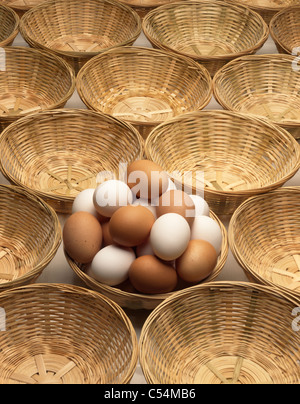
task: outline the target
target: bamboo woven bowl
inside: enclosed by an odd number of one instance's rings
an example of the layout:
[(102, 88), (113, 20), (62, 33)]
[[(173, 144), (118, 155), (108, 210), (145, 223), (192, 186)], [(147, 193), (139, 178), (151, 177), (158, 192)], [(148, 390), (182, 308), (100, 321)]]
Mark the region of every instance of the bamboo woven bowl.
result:
[(295, 319), (292, 313), (296, 306), (300, 306), (300, 301), (289, 298), (268, 287), (239, 282), (211, 282), (178, 293), (165, 301), (150, 314), (142, 329), (140, 340), (140, 361), (146, 380), (150, 384), (298, 384), (300, 379), (299, 357), (300, 333), (293, 330), (292, 324)]
[(225, 2), (200, 0), (174, 3), (159, 7), (147, 14), (142, 25), (144, 33), (153, 46), (188, 56), (205, 66), (213, 76), (217, 70), (233, 59), (240, 56), (254, 53), (260, 49), (268, 38), (269, 30), (262, 17), (245, 6), (229, 4)]
[(1, 59), (5, 65), (4, 71), (0, 73), (0, 129), (2, 130), (9, 125), (21, 117), (31, 114), (38, 111), (59, 108), (64, 106), (73, 93), (75, 88), (75, 81), (74, 72), (64, 60), (54, 55), (49, 54), (44, 51), (22, 47), (8, 47), (4, 49), (5, 60)]
[(0, 332), (1, 349), (0, 384), (122, 384), (129, 383), (134, 373), (137, 363), (138, 350), (136, 334), (130, 321), (122, 309), (108, 299), (96, 293), (76, 286), (55, 284), (35, 284), (35, 285), (14, 289), (0, 294), (0, 305), (4, 311), (6, 317), (5, 332)]
[(101, 54), (89, 61), (81, 70), (77, 77), (77, 90), (82, 100), (88, 108), (109, 114), (121, 119), (125, 120), (135, 126), (142, 136), (146, 138), (153, 128), (169, 118), (186, 112), (203, 109), (209, 102), (212, 96), (212, 80), (207, 70), (202, 66), (198, 64), (191, 59), (165, 51), (138, 47), (120, 47)]
[(218, 71), (214, 78), (214, 95), (219, 104), (228, 110), (245, 113), (268, 118), (274, 123), (279, 125), (292, 133), (295, 138), (300, 138), (300, 117), (299, 113), (300, 105), (300, 74), (291, 67), (295, 57), (290, 55), (251, 55), (242, 57), (231, 62)]
[(151, 132), (145, 143), (145, 152), (148, 159), (154, 161), (169, 173), (173, 173), (175, 183), (179, 186), (182, 182), (183, 173), (191, 173), (191, 176), (185, 175), (185, 186), (195, 190), (204, 191), (204, 196), (210, 207), (217, 215), (230, 215), (246, 199), (254, 195), (268, 192), (281, 186), (297, 172), (300, 166), (300, 147), (296, 140), (286, 131), (266, 120), (244, 114), (221, 110), (207, 110), (182, 115), (160, 125)]
[[(300, 53), (300, 29), (299, 25), (300, 13), (300, 6), (298, 0), (297, 2), (298, 6), (294, 6), (286, 8), (281, 11), (275, 15), (272, 19), (270, 23), (270, 32), (280, 54), (281, 53), (291, 54), (293, 53), (296, 55)], [(293, 52), (294, 48), (296, 50)]]
[(133, 8), (142, 19), (148, 14), (148, 12), (162, 5), (172, 3), (178, 1), (176, 0), (119, 0), (120, 2), (125, 4)]
[(63, 57), (74, 67), (76, 74), (80, 69), (89, 59), (105, 50), (120, 46), (132, 45), (138, 37), (141, 31), (141, 20), (135, 11), (129, 7), (115, 0), (87, 0), (83, 2), (82, 0), (51, 0), (29, 10), (22, 18), (20, 25), (20, 32), (30, 46), (45, 49)]
[(229, 228), (230, 243), (233, 253), (249, 278), (261, 283), (278, 288), (283, 291), (295, 294), (300, 298), (300, 187), (285, 187), (268, 194), (254, 197), (247, 200), (236, 210), (232, 217)]
[(2, 0), (2, 4), (3, 3), (11, 8), (17, 13), (19, 17), (22, 17), (26, 11), (27, 11), (35, 6), (40, 4), (47, 0)]
[(248, 7), (262, 16), (269, 26), (271, 20), (274, 15), (286, 7), (294, 5), (299, 4), (299, 0), (226, 0), (227, 2), (231, 2), (235, 4), (242, 4)]
[(19, 31), (19, 18), (15, 11), (9, 7), (2, 4), (0, 6), (0, 47), (7, 46), (12, 44)]
[(39, 198), (18, 187), (4, 185), (0, 185), (0, 292), (9, 289), (27, 284), (32, 283), (40, 276), (43, 270), (51, 261), (54, 257), (61, 243), (62, 238), (61, 229), (57, 215), (48, 205)]
[(0, 140), (0, 169), (7, 180), (26, 189), (30, 190), (42, 198), (57, 211), (63, 213), (71, 213), (73, 201), (81, 190), (97, 187), (97, 177), (100, 172), (108, 171), (115, 175), (119, 174), (119, 163), (129, 163), (143, 156), (144, 146), (143, 140), (137, 131), (131, 126), (112, 117), (88, 110), (79, 110), (66, 109), (41, 112), (25, 117), (12, 124), (2, 132)]
[[(175, 292), (157, 295), (151, 295), (143, 294), (133, 291), (132, 287), (126, 283), (122, 285), (122, 288), (108, 286), (100, 283), (90, 276), (88, 272), (88, 266), (76, 263), (65, 251), (65, 255), (68, 263), (77, 276), (90, 288), (106, 296), (121, 306), (130, 309), (144, 309), (151, 310), (159, 305), (164, 300), (175, 293)], [(210, 276), (201, 282), (204, 283), (215, 280), (225, 265), (228, 255), (228, 249), (229, 251), (227, 232), (223, 224), (217, 216), (212, 211), (209, 216), (214, 219), (220, 226), (222, 233), (222, 243), (221, 250), (216, 267)], [(178, 289), (182, 288), (182, 284), (178, 283)]]

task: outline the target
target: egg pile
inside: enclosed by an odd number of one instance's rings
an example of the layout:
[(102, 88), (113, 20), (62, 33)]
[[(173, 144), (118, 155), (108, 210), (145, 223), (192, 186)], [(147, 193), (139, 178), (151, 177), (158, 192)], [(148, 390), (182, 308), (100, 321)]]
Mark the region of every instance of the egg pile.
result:
[(209, 216), (209, 207), (205, 200), (198, 195), (192, 195), (178, 189), (165, 172), (156, 164), (147, 160), (139, 160), (131, 164), (127, 169), (126, 181), (112, 179), (103, 182), (95, 189), (86, 189), (79, 194), (74, 201), (71, 215), (66, 221), (63, 231), (63, 239), (65, 251), (77, 263), (86, 265), (89, 276), (103, 284), (119, 287), (125, 283), (131, 291), (147, 294), (161, 294), (173, 291), (181, 284), (196, 284), (208, 277), (216, 267), (222, 244), (222, 232), (217, 222)]

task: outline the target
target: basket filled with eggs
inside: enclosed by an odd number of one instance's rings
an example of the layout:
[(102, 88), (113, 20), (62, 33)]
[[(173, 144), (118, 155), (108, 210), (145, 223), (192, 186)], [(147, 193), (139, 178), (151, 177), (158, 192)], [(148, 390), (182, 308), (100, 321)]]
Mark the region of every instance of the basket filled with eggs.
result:
[(72, 213), (65, 222), (63, 233), (64, 251), (69, 265), (87, 286), (107, 296), (120, 305), (132, 309), (152, 309), (175, 291), (197, 284), (214, 280), (225, 265), (228, 253), (228, 242), (226, 229), (218, 218), (210, 209), (206, 201), (200, 195), (190, 194), (176, 187), (169, 174), (165, 172), (156, 164), (148, 160), (140, 159), (128, 165), (123, 179), (106, 179), (96, 187), (84, 190), (74, 200)]

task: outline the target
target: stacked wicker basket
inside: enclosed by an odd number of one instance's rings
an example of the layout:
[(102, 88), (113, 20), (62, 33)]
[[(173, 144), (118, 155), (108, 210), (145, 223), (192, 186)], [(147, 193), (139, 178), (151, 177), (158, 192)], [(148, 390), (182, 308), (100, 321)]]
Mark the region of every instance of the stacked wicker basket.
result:
[[(298, 64), (300, 50), (299, 1), (265, 0), (181, 0), (86, 0), (5, 0), (0, 7), (0, 96), (0, 171), (12, 185), (0, 185), (0, 383), (130, 383), (139, 358), (147, 383), (300, 383), (300, 334), (293, 314), (300, 304), (300, 187), (282, 187), (300, 168), (300, 68)], [(104, 285), (89, 276), (84, 267), (65, 254), (66, 261), (85, 288), (70, 285), (38, 283), (39, 276), (54, 258), (62, 242), (61, 226), (58, 214), (70, 215), (75, 197), (84, 189), (96, 187), (98, 171), (118, 172), (120, 164), (144, 158), (154, 161), (168, 172), (191, 172), (189, 191), (202, 190), (210, 208), (210, 217), (221, 227), (223, 242), (217, 265), (212, 274), (198, 285), (162, 295), (148, 295), (121, 288)], [(250, 282), (219, 282), (218, 278), (228, 258), (229, 248)], [(137, 336), (124, 308), (153, 310), (144, 323), (138, 348)], [(270, 33), (277, 47), (278, 55), (256, 55), (268, 39)], [(64, 108), (76, 89), (86, 109)], [(142, 31), (152, 47), (133, 46)], [(224, 110), (204, 110), (214, 96)], [(11, 46), (19, 31), (28, 46)], [(199, 170), (204, 173), (201, 184), (195, 176)], [(178, 187), (182, 178), (173, 177)], [(230, 223), (227, 231), (222, 217)]]

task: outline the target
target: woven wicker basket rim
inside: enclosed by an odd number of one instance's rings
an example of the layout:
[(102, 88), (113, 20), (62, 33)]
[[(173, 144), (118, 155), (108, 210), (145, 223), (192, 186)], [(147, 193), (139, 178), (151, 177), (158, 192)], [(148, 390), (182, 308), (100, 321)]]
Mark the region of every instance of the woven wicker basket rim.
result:
[[(250, 206), (254, 203), (259, 203), (261, 200), (266, 198), (266, 195), (255, 195), (242, 202), (240, 206), (236, 209), (231, 218), (229, 223), (228, 230), (228, 235), (229, 245), (236, 259), (243, 268), (248, 272), (260, 283), (276, 290), (280, 295), (280, 293), (290, 297), (292, 299), (298, 299), (300, 303), (300, 293), (295, 293), (288, 288), (282, 285), (278, 285), (266, 279), (254, 270), (252, 269), (251, 265), (247, 265), (240, 259), (239, 254), (236, 248), (235, 241), (234, 225), (240, 213), (241, 213)], [(275, 196), (277, 195), (279, 196), (287, 194), (293, 194), (296, 192), (300, 195), (300, 186), (286, 186), (286, 187), (277, 189), (268, 193), (267, 197)]]
[[(64, 108), (60, 109), (50, 110), (44, 111), (40, 111), (31, 115), (25, 116), (14, 122), (4, 129), (0, 135), (0, 144), (5, 141), (6, 133), (25, 123), (30, 124), (32, 120), (37, 121), (44, 116), (56, 116), (71, 115), (69, 116), (78, 115), (82, 115), (87, 117), (92, 116), (97, 116), (116, 124), (120, 125), (129, 130), (135, 133), (137, 141), (139, 145), (140, 153), (140, 158), (143, 154), (144, 148), (144, 141), (138, 131), (131, 124), (109, 115), (99, 112), (86, 109), (69, 109)], [(28, 192), (32, 192), (32, 188), (19, 181), (6, 170), (3, 166), (1, 158), (1, 147), (0, 150), (0, 170), (4, 176), (10, 182), (27, 190)], [(39, 191), (35, 191), (33, 192), (41, 198), (50, 198), (68, 203), (73, 202), (74, 197), (66, 195), (58, 196), (55, 193)]]
[(20, 19), (18, 15), (12, 8), (7, 6), (3, 4), (0, 4), (0, 9), (1, 9), (12, 15), (13, 18), (15, 22), (14, 26), (13, 31), (6, 39), (0, 42), (0, 46), (4, 46), (12, 42), (17, 35), (19, 31), (20, 23)]
[(245, 196), (253, 194), (262, 194), (268, 191), (272, 188), (283, 184), (297, 173), (300, 167), (300, 145), (292, 135), (286, 130), (273, 123), (265, 118), (249, 115), (248, 114), (222, 110), (203, 110), (183, 114), (169, 120), (159, 125), (151, 131), (145, 142), (145, 151), (146, 157), (150, 160), (152, 160), (151, 153), (149, 150), (149, 146), (153, 140), (157, 132), (159, 132), (161, 128), (165, 127), (189, 118), (197, 119), (203, 115), (211, 115), (212, 117), (216, 115), (222, 115), (234, 118), (238, 117), (246, 121), (255, 121), (267, 126), (280, 134), (287, 143), (293, 144), (295, 150), (295, 154), (297, 162), (294, 168), (291, 172), (269, 186), (248, 190), (230, 191), (232, 190), (222, 191), (211, 189), (205, 190), (212, 195), (225, 196)]
[[(229, 62), (224, 67), (219, 70), (213, 78), (213, 84), (212, 82), (213, 89), (213, 93), (216, 100), (223, 108), (230, 111), (235, 112), (235, 109), (225, 102), (219, 94), (218, 89), (218, 82), (226, 73), (230, 69), (234, 67), (238, 68), (238, 66), (247, 63), (253, 63), (253, 65), (261, 61), (268, 61), (289, 62), (291, 66), (295, 58), (296, 57), (288, 54), (262, 54), (260, 55), (248, 55), (240, 57)], [(285, 128), (294, 128), (300, 126), (300, 120), (296, 121), (290, 121), (286, 120), (282, 125)], [(257, 116), (253, 114), (246, 113), (250, 116)], [(282, 124), (279, 122), (273, 122), (278, 125)]]
[(38, 263), (35, 267), (25, 274), (21, 276), (16, 279), (0, 285), (0, 291), (8, 287), (6, 286), (12, 287), (36, 275), (39, 275), (42, 269), (49, 264), (52, 259), (60, 246), (62, 242), (62, 230), (60, 222), (58, 216), (52, 207), (47, 204), (43, 199), (22, 187), (17, 186), (13, 185), (8, 185), (0, 184), (0, 189), (7, 190), (7, 192), (12, 192), (32, 201), (39, 204), (49, 215), (53, 219), (54, 231), (54, 239), (52, 245), (51, 251), (49, 252), (48, 256)]
[(132, 378), (137, 366), (138, 358), (138, 345), (137, 336), (132, 323), (125, 311), (116, 303), (107, 297), (95, 291), (80, 286), (60, 283), (37, 283), (30, 285), (26, 285), (18, 287), (2, 292), (0, 298), (14, 297), (21, 293), (33, 293), (37, 290), (52, 291), (58, 291), (78, 297), (82, 296), (82, 295), (96, 299), (106, 304), (122, 321), (129, 333), (132, 346), (132, 354), (130, 364), (126, 374), (124, 374), (123, 379), (119, 384), (128, 384)]
[[(47, 106), (47, 110), (52, 110), (57, 109), (57, 107), (66, 103), (70, 98), (73, 94), (76, 88), (75, 72), (72, 66), (66, 61), (61, 57), (45, 50), (33, 48), (18, 46), (8, 46), (3, 48), (5, 52), (18, 53), (22, 52), (23, 54), (27, 54), (25, 53), (36, 55), (36, 57), (42, 57), (46, 60), (50, 58), (54, 60), (63, 67), (70, 77), (71, 84), (69, 89), (65, 95), (59, 100), (55, 103), (51, 105)], [(1, 120), (11, 122), (11, 116), (1, 116)]]
[(292, 53), (292, 49), (287, 48), (277, 36), (274, 31), (274, 26), (277, 20), (282, 16), (291, 12), (296, 11), (300, 12), (300, 4), (284, 8), (273, 16), (270, 22), (269, 27), (270, 34), (272, 38), (275, 42), (279, 44), (280, 47), (286, 51), (287, 54)]
[[(13, 9), (18, 10), (24, 11), (25, 9), (26, 11), (33, 7), (30, 4), (30, 1), (27, 1), (28, 4), (29, 2), (29, 4), (25, 5), (26, 4), (22, 5), (18, 5), (14, 6), (13, 7)], [(7, 6), (12, 8), (11, 6), (10, 7), (9, 5)]]
[[(255, 5), (247, 4), (247, 7), (257, 10), (262, 11), (270, 12), (279, 11), (285, 8), (287, 7), (284, 5), (279, 5), (276, 7), (275, 5), (274, 7), (264, 6), (256, 4)], [(240, 3), (238, 4), (244, 4), (246, 3), (241, 3), (239, 2), (240, 0), (236, 0)]]
[[(20, 32), (24, 39), (33, 44), (35, 47), (60, 54), (60, 55), (76, 57), (83, 57), (85, 58), (92, 57), (99, 54), (99, 51), (82, 52), (57, 50), (58, 49), (53, 50), (33, 39), (27, 33), (25, 26), (27, 19), (30, 19), (31, 15), (48, 6), (54, 5), (60, 2), (64, 3), (68, 1), (69, 2), (77, 2), (79, 6), (81, 1), (77, 0), (48, 0), (32, 8), (25, 13), (21, 19), (19, 26)], [(123, 46), (127, 45), (131, 42), (136, 40), (139, 36), (142, 30), (142, 26), (141, 19), (135, 10), (134, 11), (131, 7), (116, 0), (91, 0), (101, 3), (108, 3), (120, 8), (129, 13), (133, 16), (137, 24), (136, 32), (132, 36), (131, 38), (119, 43), (118, 46)], [(105, 49), (105, 51), (116, 47), (116, 44), (110, 47)]]
[[(206, 68), (192, 59), (183, 55), (177, 54), (167, 50), (148, 48), (140, 46), (125, 46), (123, 47), (118, 47), (99, 54), (91, 59), (82, 67), (77, 76), (76, 81), (76, 88), (78, 93), (91, 110), (95, 108), (93, 106), (85, 97), (82, 90), (84, 86), (83, 83), (83, 78), (87, 71), (97, 65), (98, 61), (105, 57), (116, 54), (124, 54), (130, 56), (132, 54), (144, 54), (152, 57), (156, 56), (170, 58), (187, 64), (189, 69), (194, 69), (200, 71), (207, 82), (207, 86), (208, 90), (206, 96), (203, 100), (200, 108), (205, 108), (209, 103), (213, 95), (212, 80), (211, 76)], [(134, 125), (142, 125), (146, 127), (152, 127), (154, 122), (125, 119), (126, 121)], [(155, 121), (155, 125), (163, 122), (164, 121), (159, 122)]]
[[(170, 50), (177, 53), (183, 54), (188, 57), (195, 59), (204, 61), (208, 61), (231, 60), (233, 56), (238, 57), (255, 51), (259, 49), (265, 43), (269, 36), (269, 28), (264, 20), (261, 15), (256, 12), (248, 7), (240, 4), (236, 5), (230, 4), (225, 1), (224, 2), (204, 0), (191, 0), (183, 2), (181, 1), (168, 4), (158, 7), (150, 11), (145, 17), (142, 22), (142, 29), (147, 39), (157, 45), (162, 49)], [(159, 43), (154, 39), (151, 36), (148, 32), (147, 27), (150, 19), (157, 14), (166, 10), (173, 9), (177, 7), (185, 7), (198, 5), (196, 4), (204, 5), (206, 4), (211, 6), (214, 5), (220, 7), (225, 7), (235, 9), (240, 12), (247, 12), (260, 21), (263, 27), (263, 34), (261, 39), (252, 47), (239, 52), (227, 54), (223, 54), (222, 56), (196, 56), (187, 52), (180, 52), (173, 48)]]
[[(107, 285), (101, 284), (101, 289), (107, 292), (113, 292), (126, 299), (144, 300), (144, 299), (150, 301), (164, 300), (168, 297), (172, 295), (177, 292), (173, 292), (162, 294), (158, 294), (154, 295), (138, 293), (132, 293), (115, 288)], [(229, 250), (229, 246), (227, 236), (227, 232), (225, 227), (218, 217), (211, 211), (210, 213), (212, 218), (214, 218), (219, 224), (221, 228), (223, 236), (222, 248), (221, 253), (218, 264), (218, 270), (214, 274), (214, 278), (220, 273), (224, 266), (226, 262), (228, 256)], [(67, 260), (72, 269), (77, 273), (81, 273), (81, 276), (83, 279), (88, 277), (77, 265), (68, 255), (65, 250), (64, 252)], [(99, 283), (91, 278), (90, 281), (92, 281), (99, 285)], [(209, 276), (207, 281), (203, 281), (204, 283), (209, 281), (210, 277)]]

